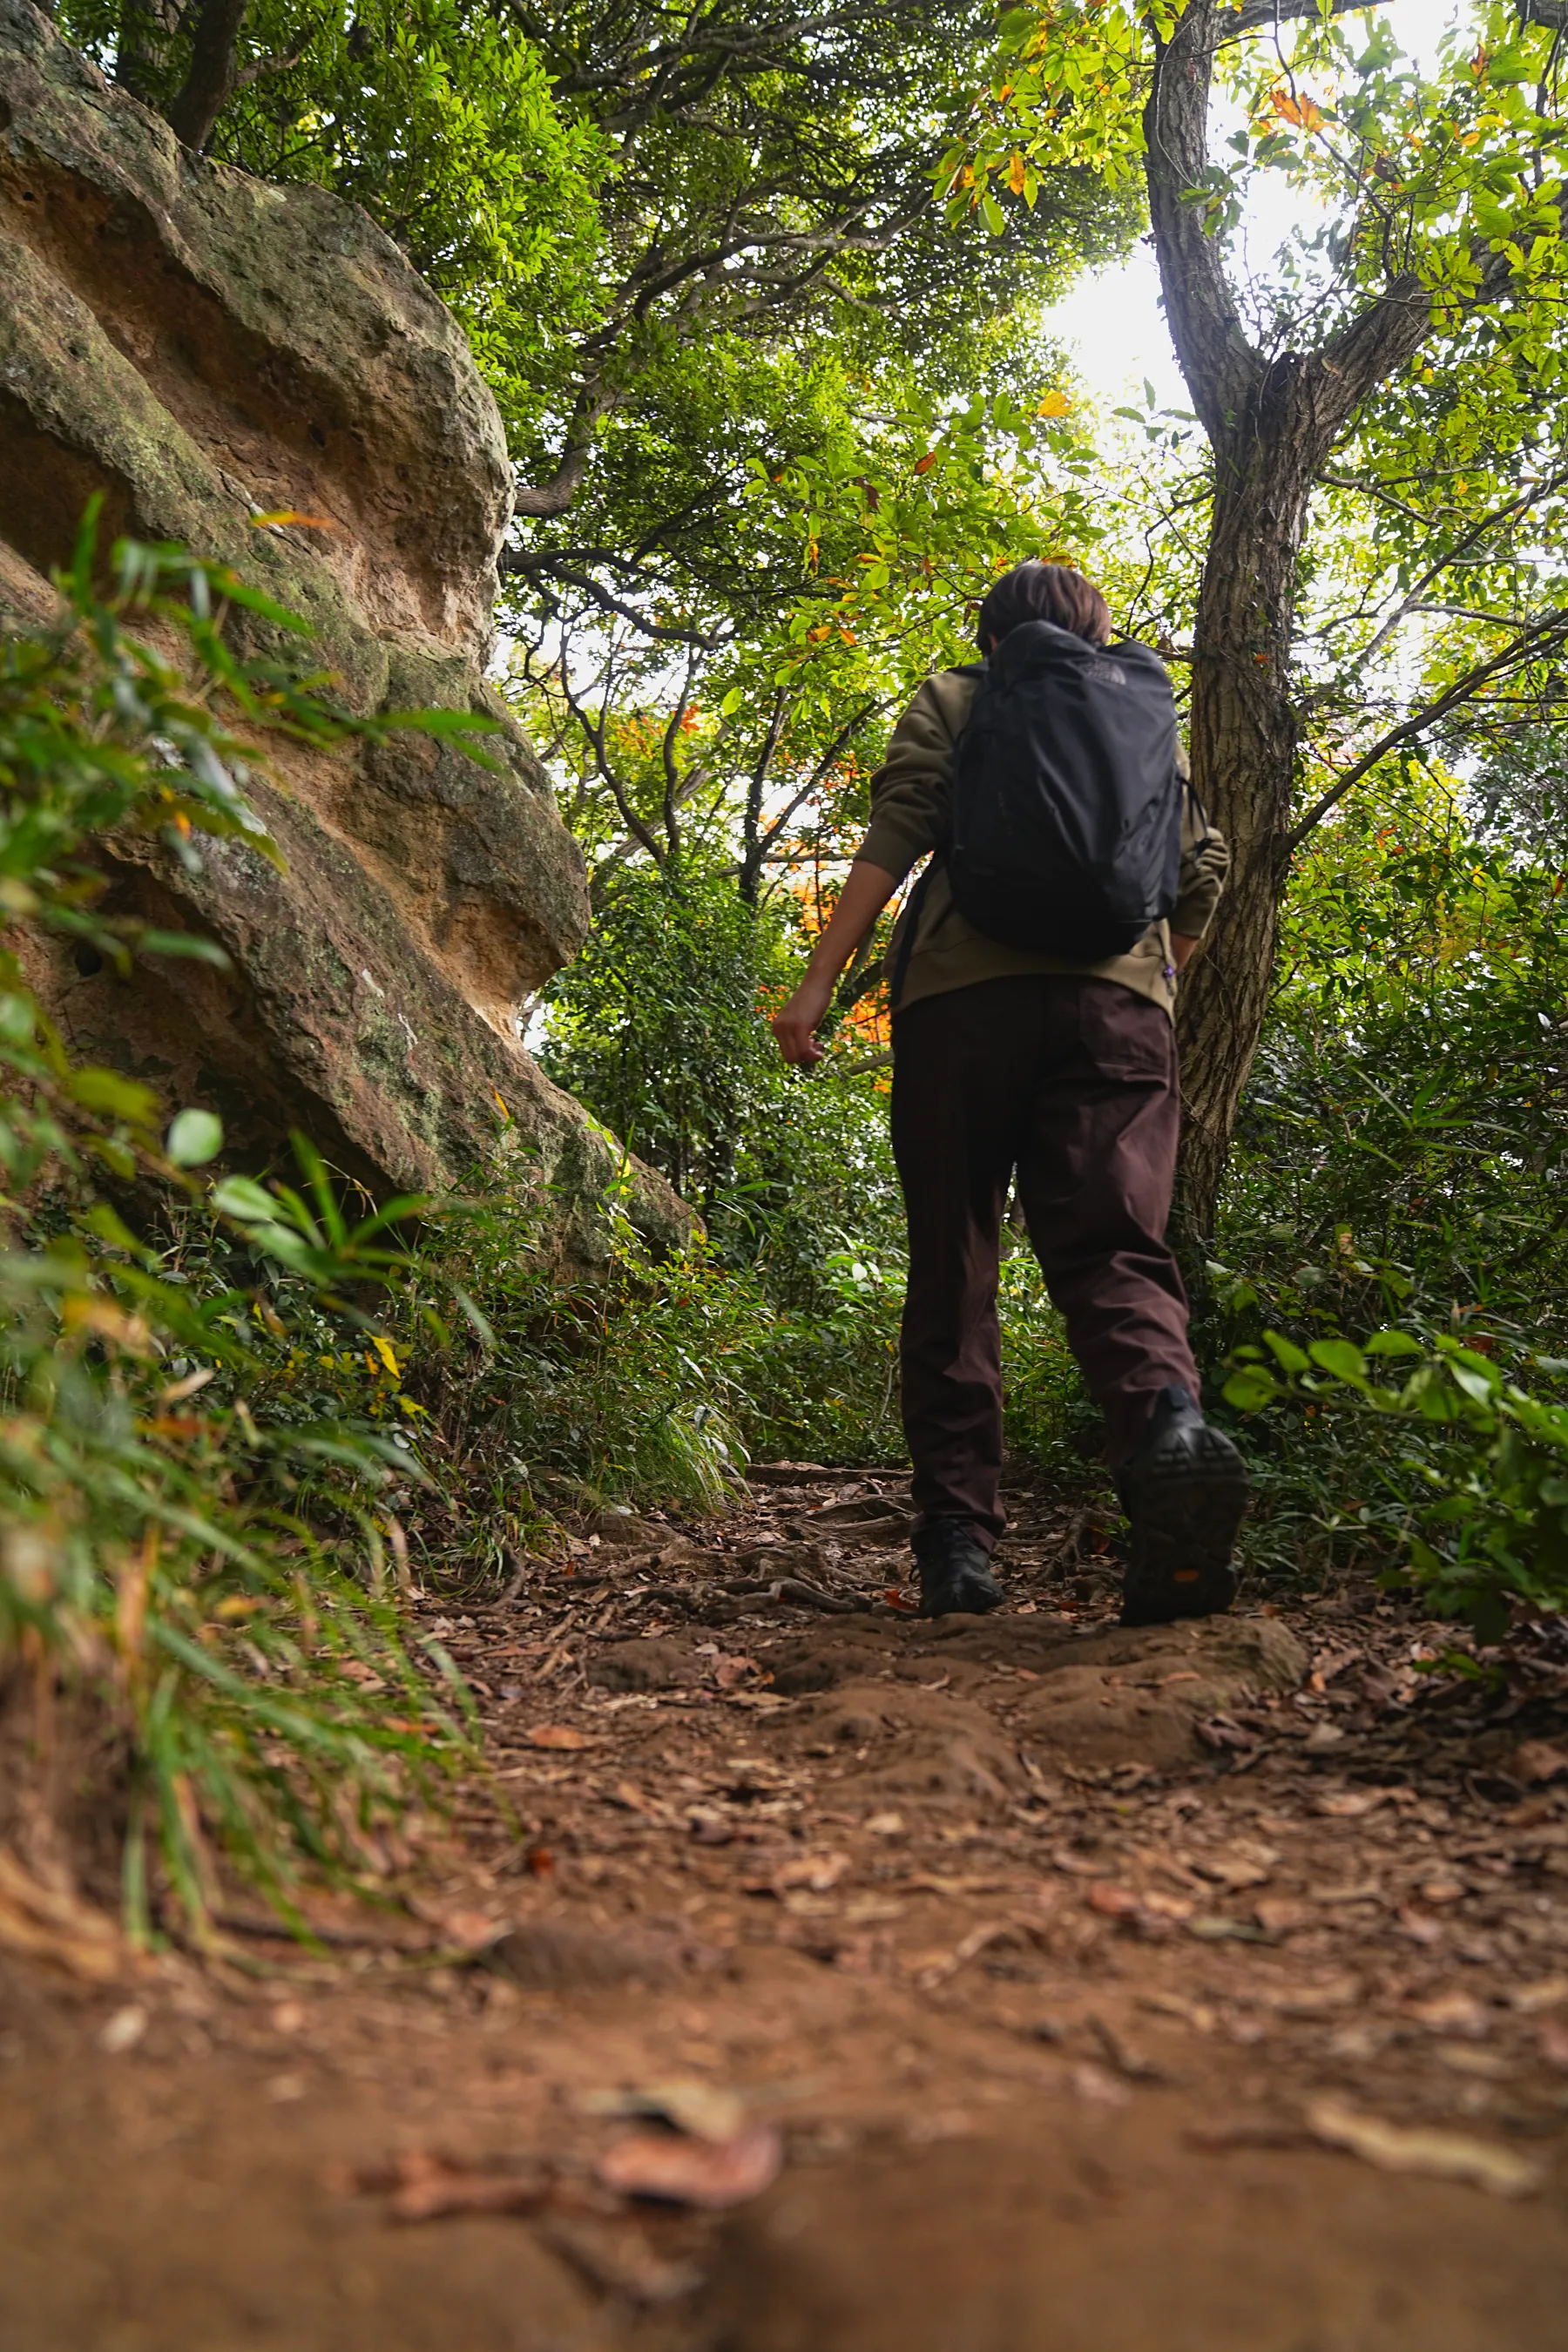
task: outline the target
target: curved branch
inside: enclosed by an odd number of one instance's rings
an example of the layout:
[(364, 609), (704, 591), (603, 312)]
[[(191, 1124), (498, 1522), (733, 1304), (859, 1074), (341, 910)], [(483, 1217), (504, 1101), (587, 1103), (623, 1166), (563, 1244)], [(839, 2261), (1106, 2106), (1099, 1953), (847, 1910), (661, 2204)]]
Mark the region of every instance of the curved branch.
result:
[(1384, 735), (1310, 811), (1283, 841), (1282, 852), (1292, 855), (1318, 825), (1391, 751), (1419, 735), (1460, 704), (1472, 699), (1492, 679), (1568, 642), (1568, 608), (1559, 608), (1544, 616), (1487, 662), (1476, 665), (1440, 696)]

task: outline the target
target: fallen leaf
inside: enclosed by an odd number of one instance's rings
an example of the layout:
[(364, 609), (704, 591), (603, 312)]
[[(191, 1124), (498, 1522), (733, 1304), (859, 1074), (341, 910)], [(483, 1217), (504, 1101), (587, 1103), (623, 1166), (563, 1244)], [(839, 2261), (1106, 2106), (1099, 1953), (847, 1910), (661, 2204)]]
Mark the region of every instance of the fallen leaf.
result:
[(1442, 1942), (1445, 1933), (1442, 1923), (1406, 1906), (1396, 1915), (1399, 1931), (1419, 1945), (1430, 1948)]
[(749, 1676), (755, 1676), (758, 1671), (755, 1661), (746, 1656), (724, 1655), (716, 1661), (713, 1670), (715, 1682), (721, 1690), (731, 1691)]
[(1217, 1714), (1208, 1719), (1197, 1721), (1194, 1727), (1195, 1736), (1203, 1744), (1218, 1753), (1248, 1751), (1258, 1746), (1255, 1735), (1225, 1715)]
[(789, 1858), (773, 1871), (768, 1883), (773, 1892), (781, 1894), (788, 1890), (803, 1890), (818, 1894), (826, 1893), (838, 1885), (853, 1866), (851, 1858), (847, 1853), (836, 1851), (829, 1853), (813, 1853)]
[(651, 2085), (584, 2093), (576, 2103), (583, 2113), (623, 2119), (659, 2120), (696, 2138), (716, 2142), (731, 2142), (745, 2130), (744, 2104), (736, 2093), (700, 2081), (682, 2079)]
[(1191, 1898), (1157, 1890), (1149, 1890), (1142, 1898), (1142, 1911), (1156, 1917), (1181, 1922), (1190, 1919), (1196, 1906)]
[(1059, 1872), (1072, 1875), (1100, 1879), (1110, 1877), (1110, 1865), (1078, 1853), (1066, 1847), (1058, 1847), (1052, 1851), (1049, 1858), (1053, 1867)]
[(1389, 1801), (1391, 1792), (1384, 1789), (1367, 1790), (1343, 1790), (1326, 1793), (1316, 1801), (1313, 1810), (1318, 1815), (1342, 1819), (1356, 1819), (1363, 1817)]
[(1306, 2124), (1312, 2136), (1326, 2146), (1343, 2149), (1384, 2170), (1468, 2182), (1499, 2195), (1515, 2197), (1534, 2193), (1541, 2186), (1543, 2168), (1505, 2147), (1445, 2130), (1398, 2126), (1355, 2110), (1332, 2099), (1314, 2101), (1306, 2111)]
[(1022, 1940), (1021, 1931), (1006, 1921), (986, 1923), (970, 1931), (951, 1952), (931, 1961), (921, 1970), (918, 1980), (922, 1990), (931, 1990), (943, 1983), (990, 1946), (1004, 1939)]
[(1205, 1941), (1233, 1940), (1246, 1942), (1264, 1942), (1268, 1940), (1267, 1932), (1253, 1923), (1219, 1915), (1200, 1915), (1185, 1922), (1187, 1934)]
[(595, 2168), (601, 2186), (621, 2194), (713, 2210), (727, 2210), (762, 2194), (777, 2177), (784, 2158), (779, 2135), (769, 2126), (753, 2125), (724, 2141), (701, 2140), (666, 2133), (638, 2132), (624, 2136), (606, 2150)]
[(575, 1750), (584, 1748), (590, 1745), (587, 1736), (572, 1727), (561, 1725), (543, 1725), (531, 1727), (524, 1735), (526, 1744), (537, 1748), (555, 1750)]
[(1144, 1908), (1140, 1896), (1131, 1890), (1102, 1881), (1090, 1886), (1086, 1896), (1089, 1907), (1103, 1916), (1118, 1919), (1136, 1919)]
[(1530, 1784), (1548, 1782), (1568, 1773), (1568, 1751), (1546, 1740), (1530, 1740), (1522, 1743), (1513, 1751), (1508, 1768), (1512, 1777)]
[(1508, 1997), (1510, 2007), (1522, 2014), (1531, 2015), (1560, 2005), (1568, 1999), (1568, 1977), (1558, 1976), (1539, 1979), (1515, 1989)]
[(1270, 1869), (1261, 1862), (1239, 1855), (1221, 1855), (1200, 1862), (1195, 1865), (1202, 1875), (1234, 1891), (1240, 1891), (1268, 1883)]
[(1513, 2064), (1506, 2058), (1494, 2052), (1477, 2048), (1472, 2043), (1440, 2042), (1435, 2045), (1434, 2053), (1440, 2063), (1453, 2071), (1479, 2079), (1497, 2082), (1510, 2079), (1515, 2071)]
[(1174, 2018), (1205, 2034), (1213, 2034), (1218, 2022), (1216, 2010), (1204, 2002), (1192, 2000), (1172, 1993), (1157, 1992), (1140, 1996), (1139, 2006), (1151, 2012)]
[(1489, 2011), (1475, 1996), (1458, 1989), (1407, 2004), (1405, 2014), (1430, 2032), (1446, 2034), (1460, 2034), (1479, 2039), (1489, 2032), (1491, 2021)]
[(1126, 2084), (1109, 2073), (1105, 2068), (1092, 2062), (1082, 2062), (1073, 2066), (1068, 2072), (1068, 2081), (1076, 2095), (1089, 2103), (1119, 2106), (1130, 2103), (1131, 2095)]
[(906, 1824), (903, 1815), (896, 1811), (884, 1811), (869, 1816), (862, 1825), (868, 1834), (883, 1837), (896, 1837), (903, 1835)]
[(121, 2054), (134, 2047), (143, 2038), (149, 2020), (147, 2011), (140, 2005), (131, 2004), (116, 2010), (100, 2029), (98, 2036), (99, 2047), (110, 2055)]
[(411, 2151), (397, 2158), (390, 2209), (393, 2219), (405, 2223), (423, 2222), (455, 2212), (534, 2211), (548, 2200), (552, 2185), (547, 2176), (538, 2171), (527, 2174), (463, 2168), (426, 2151)]
[(1264, 1897), (1253, 1906), (1253, 1915), (1259, 1927), (1271, 1936), (1286, 1935), (1305, 1927), (1312, 1920), (1313, 1915), (1310, 1906), (1295, 1897)]
[(1538, 2042), (1542, 2055), (1548, 2063), (1561, 2070), (1568, 2071), (1568, 2027), (1560, 2021), (1549, 2018), (1543, 2021), (1539, 2030)]

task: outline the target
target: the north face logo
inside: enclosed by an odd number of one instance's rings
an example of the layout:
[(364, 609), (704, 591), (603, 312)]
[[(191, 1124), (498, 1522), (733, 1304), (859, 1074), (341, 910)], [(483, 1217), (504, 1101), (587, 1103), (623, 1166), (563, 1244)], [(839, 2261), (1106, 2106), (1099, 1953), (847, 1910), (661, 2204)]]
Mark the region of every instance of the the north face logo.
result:
[(1107, 659), (1096, 659), (1085, 665), (1084, 675), (1094, 683), (1124, 688), (1128, 682), (1126, 671), (1118, 664)]

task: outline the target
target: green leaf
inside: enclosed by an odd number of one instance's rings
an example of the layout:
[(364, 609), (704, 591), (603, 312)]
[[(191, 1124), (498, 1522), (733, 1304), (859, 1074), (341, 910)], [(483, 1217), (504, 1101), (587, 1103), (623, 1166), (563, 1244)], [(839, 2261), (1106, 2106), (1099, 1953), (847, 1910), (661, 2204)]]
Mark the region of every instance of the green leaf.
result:
[(216, 1157), (224, 1144), (223, 1124), (215, 1113), (197, 1108), (188, 1108), (179, 1112), (171, 1124), (165, 1144), (166, 1156), (177, 1167), (192, 1168), (203, 1166)]
[(72, 1072), (66, 1089), (76, 1102), (89, 1111), (140, 1126), (150, 1126), (157, 1118), (160, 1107), (156, 1095), (150, 1089), (107, 1069), (90, 1066)]
[(1409, 1334), (1392, 1328), (1374, 1333), (1365, 1343), (1364, 1353), (1370, 1357), (1381, 1357), (1419, 1355), (1423, 1352), (1419, 1342)]
[(248, 1224), (257, 1221), (275, 1222), (279, 1213), (279, 1204), (271, 1194), (248, 1177), (236, 1175), (226, 1178), (215, 1187), (211, 1197), (214, 1207), (222, 1214)]
[(1285, 1371), (1293, 1374), (1300, 1374), (1310, 1370), (1310, 1359), (1300, 1348), (1281, 1334), (1269, 1330), (1264, 1334), (1265, 1343)]
[(1311, 1341), (1309, 1352), (1312, 1362), (1337, 1379), (1352, 1384), (1363, 1381), (1365, 1375), (1365, 1360), (1361, 1350), (1351, 1342), (1342, 1339), (1327, 1339)]
[(1258, 1411), (1279, 1398), (1282, 1392), (1279, 1384), (1269, 1373), (1260, 1368), (1246, 1367), (1233, 1373), (1225, 1383), (1222, 1392), (1225, 1401), (1239, 1411), (1248, 1412)]

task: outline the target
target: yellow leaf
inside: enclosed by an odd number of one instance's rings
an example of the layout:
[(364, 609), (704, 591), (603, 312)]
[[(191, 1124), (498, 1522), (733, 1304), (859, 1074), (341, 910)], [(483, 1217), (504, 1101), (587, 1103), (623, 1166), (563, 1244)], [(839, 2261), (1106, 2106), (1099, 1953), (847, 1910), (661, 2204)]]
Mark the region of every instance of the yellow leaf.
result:
[(1010, 159), (1006, 184), (1015, 194), (1023, 194), (1026, 183), (1026, 173), (1023, 156), (1019, 151), (1014, 150)]
[(299, 527), (331, 532), (338, 531), (340, 525), (329, 519), (289, 509), (253, 513), (249, 518), (250, 528)]
[(1060, 390), (1051, 390), (1047, 393), (1040, 402), (1037, 412), (1041, 417), (1051, 418), (1060, 417), (1069, 413), (1072, 402)]
[(400, 1366), (394, 1345), (384, 1338), (377, 1335), (373, 1338), (373, 1344), (384, 1366), (395, 1380), (400, 1377)]

